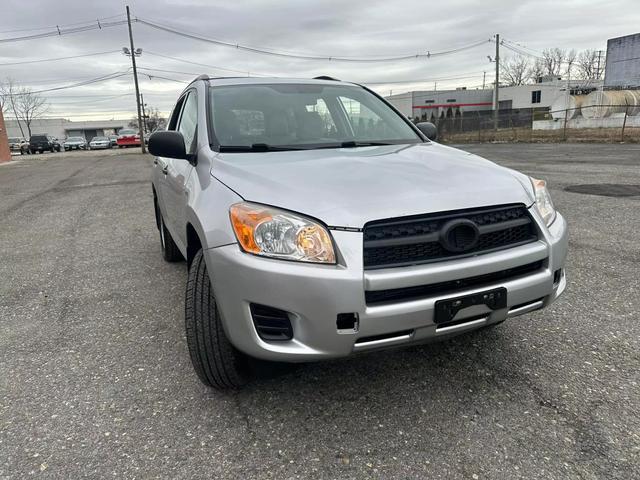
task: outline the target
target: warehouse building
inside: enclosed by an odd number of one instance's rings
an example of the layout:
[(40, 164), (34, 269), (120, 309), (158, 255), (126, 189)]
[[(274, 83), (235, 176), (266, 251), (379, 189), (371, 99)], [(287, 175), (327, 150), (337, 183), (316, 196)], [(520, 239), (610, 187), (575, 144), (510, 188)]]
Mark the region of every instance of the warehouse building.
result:
[[(33, 134), (47, 134), (62, 140), (68, 137), (75, 136), (83, 137), (88, 141), (97, 136), (103, 136), (117, 133), (120, 129), (127, 128), (128, 121), (124, 120), (84, 121), (78, 122), (72, 121), (62, 118), (53, 118), (49, 119), (35, 119), (31, 124), (31, 130)], [(9, 137), (28, 137), (28, 131), (24, 122), (20, 122), (6, 119), (6, 126)]]
[[(387, 99), (406, 116), (415, 119), (434, 122), (438, 119), (451, 118), (468, 115), (481, 115), (493, 111), (493, 89), (473, 89), (459, 88), (454, 90), (426, 91), (416, 91), (388, 96)], [(562, 95), (566, 95), (567, 81), (557, 77), (543, 77), (539, 83), (523, 85), (501, 87), (499, 94), (499, 110), (549, 109), (557, 98)], [(585, 81), (581, 80), (571, 80), (571, 90), (585, 92), (596, 90), (602, 86), (602, 81), (596, 80)]]

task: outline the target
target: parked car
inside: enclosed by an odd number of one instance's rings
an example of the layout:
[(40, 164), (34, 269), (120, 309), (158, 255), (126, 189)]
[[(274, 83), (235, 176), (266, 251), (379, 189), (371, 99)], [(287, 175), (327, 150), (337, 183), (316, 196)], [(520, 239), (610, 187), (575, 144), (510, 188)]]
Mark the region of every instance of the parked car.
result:
[(55, 152), (59, 152), (63, 149), (57, 138), (47, 134), (37, 134), (30, 137), (29, 145), (29, 149), (30, 153), (35, 153), (37, 152), (42, 153), (45, 151)]
[(87, 149), (87, 143), (85, 138), (77, 136), (78, 137), (69, 137), (65, 140), (63, 145), (65, 151), (76, 150), (83, 150)]
[(10, 147), (10, 151), (15, 152), (19, 152), (22, 154), (29, 153), (29, 144), (24, 138), (20, 137), (11, 137), (8, 139)]
[(131, 146), (140, 146), (141, 144), (140, 139), (140, 135), (134, 130), (128, 129), (124, 129), (119, 131), (117, 140), (117, 144), (119, 148), (123, 148)]
[(111, 147), (111, 143), (109, 138), (104, 136), (97, 136), (92, 139), (89, 144), (89, 148), (93, 150), (96, 149), (110, 149)]
[(210, 79), (204, 75), (192, 82), (180, 96), (165, 131), (152, 134), (148, 148), (155, 157), (152, 180), (156, 220), (163, 257), (168, 261), (186, 260), (189, 269), (186, 285), (186, 335), (192, 363), (202, 382), (217, 389), (237, 388), (251, 378), (253, 359), (299, 362), (341, 357), (357, 353), (444, 339), (549, 306), (566, 288), (564, 264), (568, 246), (567, 222), (554, 208), (545, 182), (433, 141), (438, 132), (432, 123), (413, 124), (385, 100), (365, 87), (340, 81), (251, 78)]
[(109, 135), (109, 139), (112, 147), (115, 146), (117, 146), (117, 143), (118, 135)]

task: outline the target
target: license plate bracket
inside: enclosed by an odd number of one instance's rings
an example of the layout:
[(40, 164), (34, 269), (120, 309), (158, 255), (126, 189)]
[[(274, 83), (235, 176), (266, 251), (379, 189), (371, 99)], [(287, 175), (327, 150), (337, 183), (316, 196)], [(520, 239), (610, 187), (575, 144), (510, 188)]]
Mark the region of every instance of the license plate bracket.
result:
[(437, 324), (447, 323), (453, 320), (457, 313), (462, 309), (477, 305), (486, 305), (489, 309), (494, 310), (502, 309), (507, 307), (507, 290), (503, 287), (467, 295), (436, 301), (435, 305), (434, 322)]

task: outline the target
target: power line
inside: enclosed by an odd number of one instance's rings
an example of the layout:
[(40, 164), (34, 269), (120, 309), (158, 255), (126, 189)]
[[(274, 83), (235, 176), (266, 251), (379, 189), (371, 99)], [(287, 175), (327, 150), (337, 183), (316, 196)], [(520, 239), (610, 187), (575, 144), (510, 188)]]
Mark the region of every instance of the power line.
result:
[(124, 13), (115, 15), (88, 20), (65, 24), (56, 25), (52, 25), (41, 27), (27, 28), (8, 30), (0, 31), (1, 34), (28, 31), (36, 31), (56, 28), (59, 27), (66, 27), (84, 24), (93, 23), (97, 21), (102, 21), (124, 16)]
[(253, 47), (246, 45), (219, 40), (206, 37), (142, 19), (138, 17), (135, 21), (149, 27), (191, 39), (259, 54), (274, 56), (307, 60), (317, 60), (347, 62), (388, 62), (422, 58), (428, 58), (456, 53), (483, 45), (490, 40), (483, 40), (461, 47), (445, 51), (411, 54), (389, 57), (365, 57), (328, 56), (304, 54)]
[(154, 74), (153, 75), (148, 73), (140, 72), (140, 75), (148, 77), (149, 80), (158, 79), (175, 82), (177, 83), (188, 84), (189, 82), (187, 81), (161, 76)]
[(173, 70), (161, 69), (146, 67), (138, 67), (138, 70), (144, 70), (160, 72), (167, 73), (172, 73), (184, 75), (195, 76), (199, 75), (201, 73), (190, 72), (186, 72)]
[(148, 54), (150, 55), (168, 59), (198, 66), (236, 73), (246, 74), (249, 76), (272, 76), (265, 74), (261, 74), (253, 72), (246, 71), (233, 69), (200, 63), (191, 61), (176, 57), (174, 57), (145, 50), (144, 54)]
[(113, 73), (85, 81), (69, 85), (60, 86), (47, 89), (38, 90), (34, 91), (30, 91), (22, 93), (16, 93), (17, 96), (23, 95), (44, 93), (54, 91), (62, 90), (66, 89), (79, 87), (96, 83), (113, 79), (121, 77), (126, 75), (130, 75), (130, 72), (113, 72)]
[[(133, 93), (126, 93), (124, 94), (120, 94), (107, 96), (103, 98), (92, 100), (92, 104), (94, 103), (106, 101), (118, 98), (135, 95)], [(88, 101), (84, 100), (79, 101), (77, 99), (76, 101), (66, 102), (55, 101), (55, 105), (86, 105)]]
[(57, 26), (50, 31), (36, 34), (17, 37), (5, 38), (0, 39), (0, 44), (14, 42), (38, 39), (65, 35), (100, 29), (113, 27), (127, 24), (126, 20), (103, 22), (96, 20), (94, 24), (80, 26), (68, 28), (61, 28)]
[(47, 85), (56, 84), (60, 82), (81, 82), (86, 80), (90, 80), (96, 77), (92, 76), (85, 76), (79, 77), (74, 77), (54, 78), (34, 80), (25, 80), (23, 81), (19, 80), (15, 81), (21, 85), (33, 86), (31, 85)]
[(478, 78), (482, 72), (469, 72), (469, 74), (461, 74), (461, 76), (443, 77), (432, 78), (426, 79), (404, 80), (392, 81), (394, 80), (386, 81), (370, 81), (354, 82), (357, 83), (361, 83), (367, 85), (382, 85), (422, 83), (426, 83), (436, 81), (440, 81), (459, 80), (473, 78)]
[(110, 50), (112, 51), (97, 52), (64, 57), (53, 58), (43, 59), (24, 61), (5, 63), (0, 63), (0, 66), (7, 66), (29, 64), (40, 63), (80, 58), (92, 56), (104, 55), (108, 54), (119, 53), (122, 51), (120, 50)]

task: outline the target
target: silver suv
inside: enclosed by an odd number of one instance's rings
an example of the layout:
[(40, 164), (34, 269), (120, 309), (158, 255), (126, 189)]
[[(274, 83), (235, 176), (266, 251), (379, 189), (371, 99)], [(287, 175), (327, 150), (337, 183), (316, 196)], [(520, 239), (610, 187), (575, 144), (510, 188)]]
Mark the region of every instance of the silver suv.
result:
[(172, 112), (166, 131), (153, 133), (148, 146), (154, 157), (153, 194), (163, 256), (168, 261), (187, 260), (186, 338), (195, 370), (204, 384), (221, 389), (239, 387), (249, 379), (256, 360), (300, 362), (334, 358), (383, 348), (440, 340), (545, 307), (556, 299), (567, 286), (563, 267), (567, 251), (567, 223), (554, 209), (545, 183), (478, 157), (431, 141), (436, 129), (431, 124), (412, 124), (383, 99), (363, 86), (329, 79), (208, 78), (202, 75), (185, 89)]

